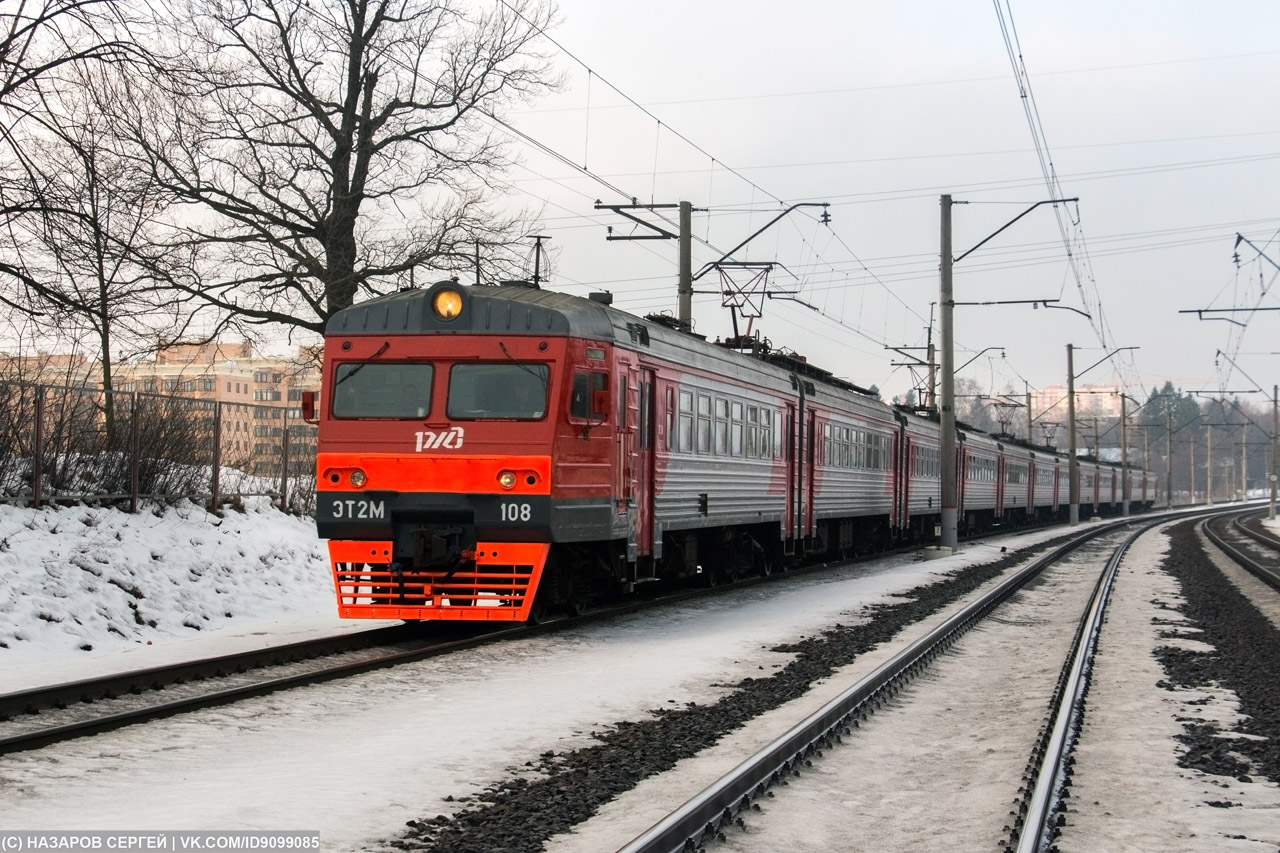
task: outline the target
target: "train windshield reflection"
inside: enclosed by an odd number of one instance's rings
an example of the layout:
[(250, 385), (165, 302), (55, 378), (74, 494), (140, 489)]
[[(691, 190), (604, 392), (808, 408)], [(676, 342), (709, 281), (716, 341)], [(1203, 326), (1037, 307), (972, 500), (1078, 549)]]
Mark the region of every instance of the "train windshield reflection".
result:
[(333, 395), (332, 413), (335, 418), (377, 418), (418, 419), (428, 416), (434, 371), (430, 363), (357, 362), (337, 364)]
[(474, 363), (454, 365), (450, 370), (447, 415), (450, 419), (465, 420), (494, 419), (539, 420), (546, 416), (549, 381), (549, 368), (546, 364), (515, 362), (496, 363)]

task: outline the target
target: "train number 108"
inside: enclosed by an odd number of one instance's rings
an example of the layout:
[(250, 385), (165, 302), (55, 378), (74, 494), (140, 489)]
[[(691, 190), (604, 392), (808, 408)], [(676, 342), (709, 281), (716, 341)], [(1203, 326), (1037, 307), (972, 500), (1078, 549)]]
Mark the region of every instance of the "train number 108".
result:
[(502, 502), (500, 506), (501, 520), (505, 522), (523, 521), (526, 522), (530, 520), (532, 511), (530, 503), (512, 503)]

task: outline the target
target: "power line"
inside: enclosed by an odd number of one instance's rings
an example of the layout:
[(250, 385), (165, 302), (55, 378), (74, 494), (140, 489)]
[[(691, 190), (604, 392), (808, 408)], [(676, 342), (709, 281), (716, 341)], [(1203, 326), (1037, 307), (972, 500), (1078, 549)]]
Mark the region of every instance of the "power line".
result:
[[(1019, 92), (1047, 190), (1052, 198), (1065, 197), (1054, 166), (1028, 73), (1008, 0), (993, 0), (997, 18)], [(1107, 347), (1108, 325), (1092, 269), (1077, 202), (1075, 219), (1069, 222), (1079, 251), (1073, 251), (1073, 241), (1061, 208), (1055, 204), (1054, 210), (1070, 267), (1083, 305), (1088, 310), (1090, 324), (1103, 347)]]

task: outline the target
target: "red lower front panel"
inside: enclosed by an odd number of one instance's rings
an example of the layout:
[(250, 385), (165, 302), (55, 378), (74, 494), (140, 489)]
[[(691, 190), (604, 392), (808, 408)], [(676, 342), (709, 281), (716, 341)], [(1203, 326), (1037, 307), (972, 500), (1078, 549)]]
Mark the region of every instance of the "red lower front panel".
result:
[(477, 543), (474, 562), (465, 562), (455, 570), (393, 571), (390, 565), (391, 541), (329, 541), (329, 549), (339, 612), (341, 618), (461, 621), (527, 621), (550, 548), (548, 543)]

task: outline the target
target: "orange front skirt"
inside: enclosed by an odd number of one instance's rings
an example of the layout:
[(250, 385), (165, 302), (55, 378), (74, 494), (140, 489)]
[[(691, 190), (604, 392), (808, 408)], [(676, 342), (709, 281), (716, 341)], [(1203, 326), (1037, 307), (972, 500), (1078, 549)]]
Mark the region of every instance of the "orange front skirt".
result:
[(549, 551), (549, 543), (477, 543), (474, 561), (464, 561), (456, 570), (394, 571), (391, 565), (391, 541), (329, 541), (329, 551), (340, 618), (454, 621), (527, 621)]

